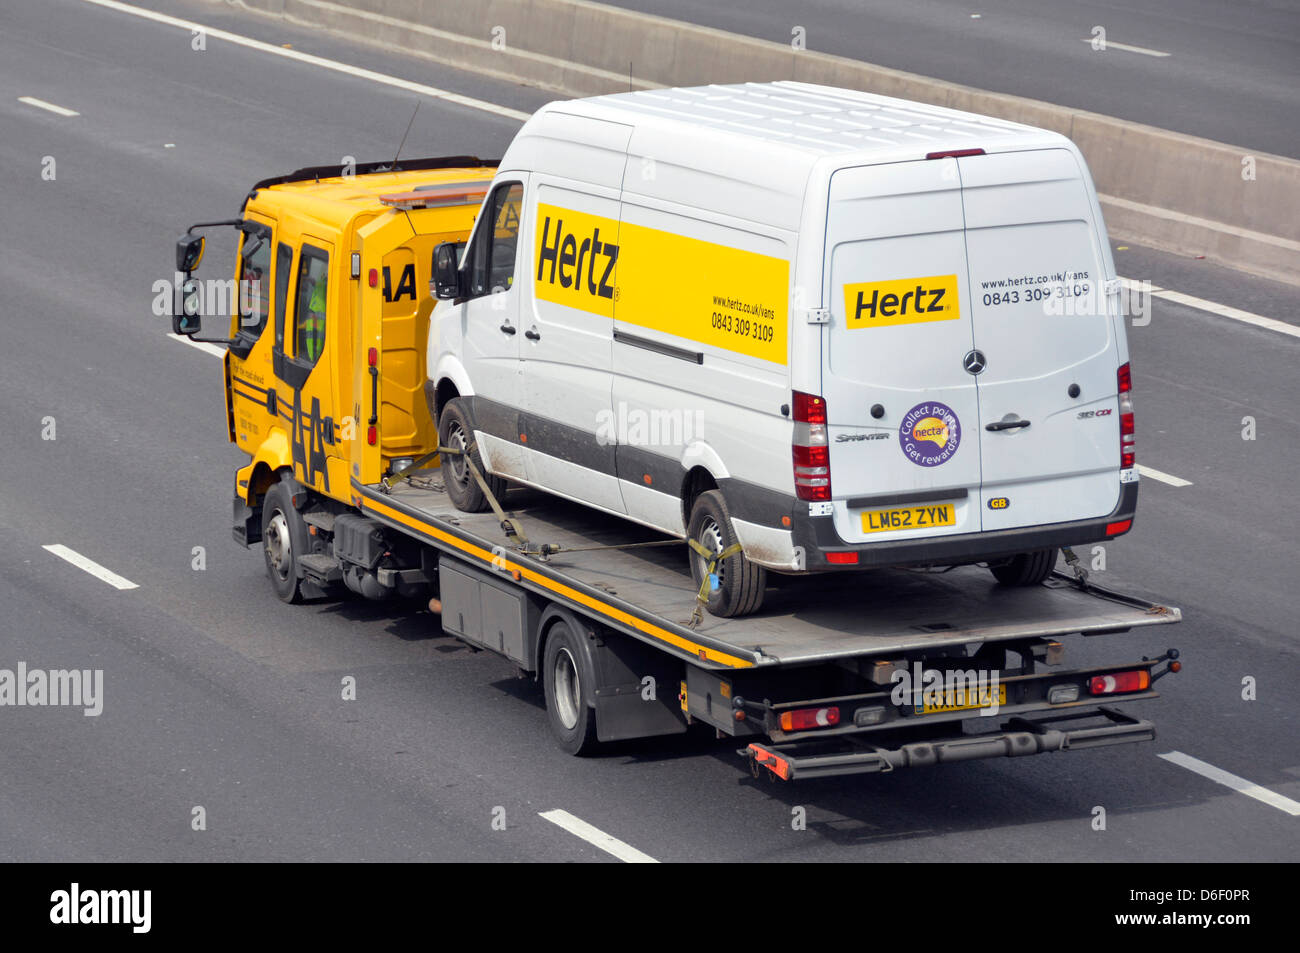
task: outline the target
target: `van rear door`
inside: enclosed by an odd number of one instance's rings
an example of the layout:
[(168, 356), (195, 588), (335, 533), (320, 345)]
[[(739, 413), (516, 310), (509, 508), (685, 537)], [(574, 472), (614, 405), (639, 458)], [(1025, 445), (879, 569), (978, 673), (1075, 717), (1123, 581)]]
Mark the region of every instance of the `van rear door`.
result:
[(959, 158), (975, 345), (986, 363), (978, 377), (980, 415), (978, 426), (973, 419), (968, 437), (979, 441), (983, 475), (980, 506), (984, 531), (1105, 516), (1113, 510), (1121, 490), (1117, 377), (1120, 349), (1110, 303), (1104, 293), (1104, 239), (1094, 214), (1086, 177), (1076, 156), (1064, 148)]
[(979, 532), (980, 451), (976, 377), (963, 370), (963, 358), (973, 347), (960, 183), (955, 159), (847, 168), (832, 174), (827, 224), (829, 331), (823, 336), (822, 395), (826, 401), (834, 527), (847, 543)]

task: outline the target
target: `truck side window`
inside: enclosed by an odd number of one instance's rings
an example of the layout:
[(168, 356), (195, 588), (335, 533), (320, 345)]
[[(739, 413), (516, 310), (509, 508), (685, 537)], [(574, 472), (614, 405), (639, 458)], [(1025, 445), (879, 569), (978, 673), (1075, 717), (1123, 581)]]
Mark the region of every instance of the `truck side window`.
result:
[(325, 347), (327, 298), (328, 294), (328, 253), (312, 246), (303, 244), (298, 271), (297, 302), (295, 313), (295, 346), (294, 357), (296, 361), (314, 366)]
[(266, 324), (270, 309), (271, 231), (261, 225), (244, 233), (240, 250), (238, 291), (240, 307), (239, 332), (254, 340), (259, 338)]
[(293, 253), (292, 247), (279, 242), (276, 253), (275, 290), (275, 349), (282, 353), (284, 349), (284, 330), (288, 291), (290, 282)]
[(499, 290), (508, 290), (512, 287), (518, 241), (523, 192), (522, 185), (518, 183), (508, 183), (497, 187), (486, 211), (488, 216), (475, 235), (470, 276), (470, 296), (479, 296)]

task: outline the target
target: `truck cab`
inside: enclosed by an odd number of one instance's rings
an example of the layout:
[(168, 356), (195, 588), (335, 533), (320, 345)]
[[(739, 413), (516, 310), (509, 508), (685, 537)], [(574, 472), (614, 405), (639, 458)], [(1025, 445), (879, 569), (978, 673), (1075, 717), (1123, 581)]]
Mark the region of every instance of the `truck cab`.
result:
[[(193, 226), (177, 245), (179, 299), (173, 328), (194, 337), (204, 317), (223, 326), (225, 403), (229, 440), (250, 456), (249, 462), (237, 471), (234, 490), (234, 536), (242, 544), (266, 542), (269, 567), (289, 549), (293, 519), (268, 520), (263, 503), (276, 484), (283, 484), (287, 498), (305, 489), (317, 500), (352, 505), (352, 481), (368, 484), (437, 448), (437, 432), (426, 396), (426, 354), (433, 299), (428, 292), (433, 247), (465, 242), (496, 166), (471, 156), (342, 167), (314, 167), (258, 182), (247, 195), (239, 220)], [(195, 279), (205, 239), (199, 232), (216, 224), (238, 230), (234, 279)], [(264, 541), (264, 530), (278, 538)]]

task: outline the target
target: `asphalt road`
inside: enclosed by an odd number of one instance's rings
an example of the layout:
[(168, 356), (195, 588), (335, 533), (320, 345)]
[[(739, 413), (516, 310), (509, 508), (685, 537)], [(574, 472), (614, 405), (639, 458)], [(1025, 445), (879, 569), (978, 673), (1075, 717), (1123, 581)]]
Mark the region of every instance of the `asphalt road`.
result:
[[(1295, 370), (1300, 340), (1160, 300), (1149, 325), (1131, 330), (1141, 463), (1192, 482), (1186, 487), (1144, 480), (1136, 530), (1108, 547), (1106, 581), (1182, 607), (1184, 624), (1070, 644), (1068, 661), (1079, 666), (1181, 648), (1186, 671), (1161, 683), (1163, 698), (1133, 708), (1160, 725), (1155, 744), (782, 786), (752, 780), (730, 744), (704, 734), (617, 746), (600, 758), (570, 759), (551, 742), (538, 692), (505, 662), (439, 635), (429, 614), (351, 601), (288, 607), (274, 599), (258, 553), (236, 547), (229, 535), (230, 482), (242, 456), (226, 442), (219, 361), (166, 335), (167, 320), (151, 313), (154, 281), (171, 277), (172, 240), (189, 222), (233, 216), (254, 180), (303, 165), (391, 156), (411, 114), (413, 94), (211, 39), (199, 53), (187, 32), (72, 0), (0, 8), (0, 345), (0, 667), (104, 669), (104, 711), (0, 707), (0, 860), (614, 860), (538, 814), (560, 808), (661, 861), (1295, 860), (1299, 819), (1156, 757), (1177, 750), (1300, 800), (1295, 684), (1300, 677), (1300, 637), (1295, 624), (1297, 545)], [(548, 97), (526, 89), (347, 44), (210, 4), (158, 0), (156, 9), (528, 112)], [(1116, 252), (1123, 274), (1295, 324), (1300, 293), (1196, 262), (1133, 248)], [(426, 97), (403, 154), (501, 153), (518, 121)], [(49, 554), (44, 545), (63, 544), (138, 585), (121, 591)], [(80, 113), (68, 118), (18, 101), (27, 95)], [(1244, 415), (1256, 417), (1258, 440), (1240, 439)], [(344, 677), (356, 678), (357, 700), (340, 699)], [(1257, 701), (1240, 697), (1245, 676), (1257, 680)], [(792, 829), (792, 808), (806, 809), (808, 830)], [(1107, 809), (1107, 830), (1093, 830), (1094, 807)], [(204, 808), (207, 830), (191, 829), (195, 806)]]
[[(782, 43), (792, 42), (794, 27), (803, 27), (806, 48), (958, 83), (1074, 107), (1285, 156), (1300, 157), (1300, 113), (1295, 92), (1300, 85), (1300, 6), (1286, 0), (1143, 0), (1127, 3), (1098, 0), (791, 0), (603, 0), (614, 5)], [(1103, 27), (1108, 49), (1093, 50), (1094, 27)]]

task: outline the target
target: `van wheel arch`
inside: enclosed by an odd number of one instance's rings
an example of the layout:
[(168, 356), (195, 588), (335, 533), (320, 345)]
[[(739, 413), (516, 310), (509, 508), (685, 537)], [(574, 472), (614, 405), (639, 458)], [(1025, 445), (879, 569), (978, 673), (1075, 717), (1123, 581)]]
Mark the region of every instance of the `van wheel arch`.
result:
[(696, 500), (702, 493), (719, 489), (717, 481), (713, 474), (705, 467), (697, 465), (688, 471), (683, 481), (681, 497), (682, 515), (682, 527), (689, 527), (691, 516)]

